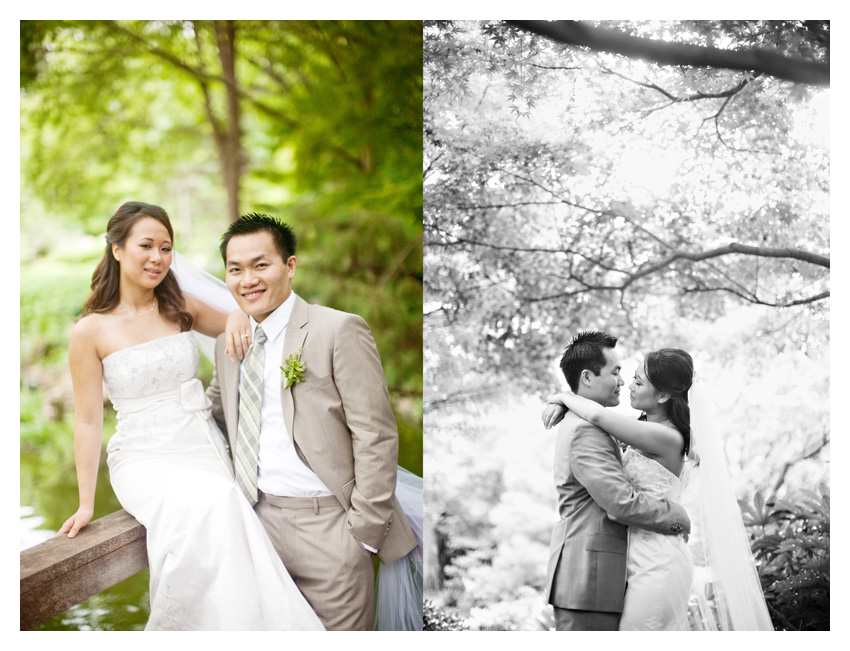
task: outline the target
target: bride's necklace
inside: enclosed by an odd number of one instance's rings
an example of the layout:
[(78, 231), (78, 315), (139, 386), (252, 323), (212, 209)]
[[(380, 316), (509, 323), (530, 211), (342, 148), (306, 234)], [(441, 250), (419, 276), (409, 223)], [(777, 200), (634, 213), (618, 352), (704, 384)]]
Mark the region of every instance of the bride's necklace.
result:
[(156, 306), (157, 302), (154, 296), (152, 307), (146, 312), (139, 313), (134, 311), (130, 310), (119, 303), (118, 307), (122, 310), (130, 314), (136, 315), (136, 316), (140, 317), (144, 316), (153, 312)]

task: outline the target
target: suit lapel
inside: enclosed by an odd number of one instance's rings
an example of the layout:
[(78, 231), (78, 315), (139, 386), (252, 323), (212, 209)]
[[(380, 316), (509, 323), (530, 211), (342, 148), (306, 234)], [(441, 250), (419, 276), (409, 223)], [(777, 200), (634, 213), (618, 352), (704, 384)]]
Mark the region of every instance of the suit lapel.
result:
[[(294, 305), (286, 329), (281, 364), (282, 366), (285, 359), (291, 355), (296, 354), (303, 345), (308, 333), (308, 304), (296, 294)], [(291, 439), (294, 434), (294, 404), (291, 387), (284, 389), (281, 382), (281, 401), (285, 424)]]

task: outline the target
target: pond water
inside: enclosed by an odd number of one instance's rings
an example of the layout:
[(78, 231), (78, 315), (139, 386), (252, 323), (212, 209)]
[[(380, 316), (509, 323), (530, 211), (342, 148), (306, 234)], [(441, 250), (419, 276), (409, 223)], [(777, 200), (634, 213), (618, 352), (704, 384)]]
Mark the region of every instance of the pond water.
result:
[[(76, 511), (78, 500), (75, 469), (72, 450), (68, 454), (66, 442), (54, 441), (53, 445), (42, 445), (35, 449), (22, 447), (20, 463), (21, 473), (20, 544), (22, 550), (54, 537), (65, 520)], [(148, 590), (149, 572), (145, 570), (38, 626), (35, 630), (81, 630), (124, 631), (143, 630), (149, 615), (149, 599)], [(121, 508), (111, 489), (104, 457), (101, 461), (96, 493), (95, 518), (100, 518)]]

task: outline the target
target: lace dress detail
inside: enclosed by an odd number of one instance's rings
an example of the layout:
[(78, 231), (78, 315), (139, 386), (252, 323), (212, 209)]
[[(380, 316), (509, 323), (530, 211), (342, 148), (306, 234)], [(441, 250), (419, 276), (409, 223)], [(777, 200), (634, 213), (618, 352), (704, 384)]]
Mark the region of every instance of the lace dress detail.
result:
[(277, 555), (258, 518), (234, 482), (224, 440), (211, 415), (211, 405), (196, 375), (199, 357), (192, 332), (185, 332), (124, 349), (103, 359), (104, 381), (118, 416), (117, 429), (107, 445), (110, 480), (121, 505), (146, 527), (148, 560), (150, 568), (150, 616), (145, 630), (322, 630), (321, 622), (295, 585)]
[[(627, 565), (627, 585), (625, 603), (620, 622), (620, 630), (687, 630), (687, 599), (693, 575), (692, 557), (682, 535), (666, 535), (630, 526)], [(658, 462), (643, 455), (632, 447), (623, 453), (622, 463), (624, 471), (631, 484), (639, 491), (673, 501), (678, 500), (681, 490), (680, 479)]]
[[(639, 491), (650, 494), (655, 497), (676, 501), (680, 493), (680, 479), (657, 461), (645, 456), (633, 448), (627, 448), (623, 455), (622, 462), (624, 471), (631, 484)], [(644, 529), (634, 528), (630, 531), (630, 535), (643, 537), (659, 535)], [(683, 536), (677, 536), (680, 540), (684, 541)]]

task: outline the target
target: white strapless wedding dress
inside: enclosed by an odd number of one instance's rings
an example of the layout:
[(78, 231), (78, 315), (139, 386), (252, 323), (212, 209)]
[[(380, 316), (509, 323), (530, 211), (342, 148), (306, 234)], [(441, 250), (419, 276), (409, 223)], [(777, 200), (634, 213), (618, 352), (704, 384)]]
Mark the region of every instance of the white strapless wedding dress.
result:
[[(630, 526), (627, 563), (627, 585), (624, 607), (619, 626), (619, 630), (688, 630), (688, 597), (693, 576), (693, 562), (691, 553), (682, 536), (666, 535)], [(629, 481), (638, 491), (675, 501), (680, 497), (680, 479), (656, 461), (629, 447), (623, 455), (622, 464)]]
[(118, 416), (117, 430), (107, 445), (111, 483), (122, 506), (147, 528), (151, 613), (145, 630), (320, 630), (324, 627), (283, 566), (254, 511), (235, 484), (223, 437), (211, 416), (210, 403), (196, 375), (199, 357), (192, 332), (184, 332), (121, 350), (103, 359), (104, 381)]

